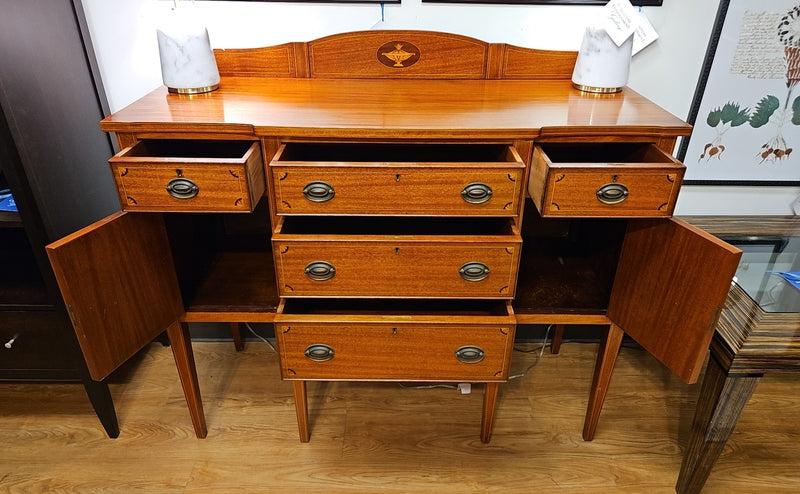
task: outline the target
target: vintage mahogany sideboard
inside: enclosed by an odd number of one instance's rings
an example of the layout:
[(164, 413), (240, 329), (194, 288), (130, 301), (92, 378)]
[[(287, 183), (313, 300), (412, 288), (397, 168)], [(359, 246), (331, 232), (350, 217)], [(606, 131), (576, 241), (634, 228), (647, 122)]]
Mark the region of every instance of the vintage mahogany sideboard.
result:
[(688, 135), (691, 127), (631, 90), (600, 96), (578, 92), (569, 81), (577, 54), (491, 44), (459, 35), (420, 31), (366, 31), (259, 49), (216, 50), (222, 88), (207, 94), (177, 95), (160, 88), (101, 122), (102, 129), (115, 133), (122, 151), (110, 161), (123, 211), (51, 245), (47, 249), (93, 378), (102, 379), (166, 328), (198, 438), (207, 435), (187, 322), (274, 322), (283, 378), (293, 382), (301, 441), (308, 441), (306, 380), (361, 380), (473, 382), (486, 384), (480, 439), (489, 442), (499, 385), (507, 379), (516, 324), (605, 324), (583, 437), (592, 438), (623, 333), (627, 333), (687, 382), (696, 381), (741, 252), (701, 230), (671, 218), (685, 168), (669, 155), (678, 137)]

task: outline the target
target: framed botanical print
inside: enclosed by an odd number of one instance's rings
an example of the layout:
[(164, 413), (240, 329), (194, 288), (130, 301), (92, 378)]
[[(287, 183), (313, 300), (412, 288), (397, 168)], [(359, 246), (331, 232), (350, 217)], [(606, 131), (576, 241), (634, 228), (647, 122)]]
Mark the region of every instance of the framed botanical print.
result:
[(677, 156), (687, 167), (684, 184), (750, 185), (800, 185), (800, 0), (722, 0), (689, 117), (694, 127), (691, 137), (683, 140)]

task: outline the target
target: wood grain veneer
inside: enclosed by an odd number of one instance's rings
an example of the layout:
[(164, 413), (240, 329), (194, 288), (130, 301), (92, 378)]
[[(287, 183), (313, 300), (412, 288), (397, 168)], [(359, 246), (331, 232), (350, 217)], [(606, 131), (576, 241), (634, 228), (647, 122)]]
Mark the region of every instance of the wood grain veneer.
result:
[[(515, 216), (519, 211), (525, 164), (514, 148), (506, 145), (479, 145), (464, 143), (438, 144), (338, 144), (287, 143), (283, 145), (269, 166), (272, 174), (277, 214), (307, 214), (316, 215), (343, 214), (451, 216)], [(306, 197), (305, 186), (315, 183), (321, 184), (332, 193), (322, 201), (316, 202)], [(468, 202), (462, 194), (470, 186), (484, 189), (487, 195), (482, 202)]]
[[(330, 316), (327, 322), (305, 323), (293, 320), (291, 315), (278, 315), (276, 319), (276, 333), (281, 354), (281, 374), (286, 379), (434, 381), (478, 382), (507, 380), (510, 355), (515, 326), (513, 317), (508, 317), (503, 321), (492, 321), (499, 318), (484, 318), (480, 324), (475, 324), (475, 318), (465, 322), (443, 318), (438, 322), (419, 323), (411, 316), (406, 320), (384, 320), (378, 315), (372, 323), (336, 322), (337, 316)], [(309, 346), (315, 344), (329, 345), (335, 353), (331, 360), (324, 362), (313, 362), (303, 354)], [(467, 345), (479, 347), (485, 352), (485, 357), (478, 363), (465, 363), (458, 361), (455, 354), (458, 349)]]
[[(534, 150), (529, 190), (531, 196), (543, 216), (587, 217), (642, 217), (655, 216), (668, 217), (672, 215), (686, 167), (653, 144), (617, 143), (562, 143), (537, 145)], [(624, 189), (626, 195), (618, 202), (602, 202), (598, 195), (602, 188), (617, 187)]]
[[(237, 141), (159, 140), (142, 140), (123, 150), (109, 160), (123, 210), (156, 211), (189, 211), (198, 212), (211, 211), (250, 212), (255, 208), (265, 189), (264, 166), (259, 142)], [(169, 191), (170, 184), (181, 180), (196, 187), (197, 191), (189, 197), (177, 196)]]
[(144, 133), (180, 132), (269, 136), (290, 136), (320, 139), (342, 138), (385, 139), (415, 138), (444, 139), (464, 138), (513, 140), (536, 138), (540, 133), (554, 136), (569, 135), (572, 141), (605, 136), (628, 136), (632, 139), (648, 136), (650, 140), (689, 135), (690, 126), (628, 88), (610, 98), (597, 98), (574, 89), (569, 80), (466, 80), (284, 79), (223, 77), (220, 89), (197, 97), (171, 94), (160, 88), (103, 120), (100, 125), (105, 131)]

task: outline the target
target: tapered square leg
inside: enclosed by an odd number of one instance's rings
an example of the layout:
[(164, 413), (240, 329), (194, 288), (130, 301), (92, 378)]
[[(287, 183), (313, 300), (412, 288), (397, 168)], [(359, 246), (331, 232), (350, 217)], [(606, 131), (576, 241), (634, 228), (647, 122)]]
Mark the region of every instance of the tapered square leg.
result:
[(308, 411), (307, 390), (306, 381), (299, 380), (297, 381), (292, 381), (295, 404), (300, 441), (304, 443), (310, 441), (310, 435), (308, 417)]
[(481, 432), (480, 436), (483, 443), (488, 443), (491, 438), (494, 418), (499, 391), (499, 383), (495, 382), (486, 383), (483, 405), (481, 427)]
[(201, 399), (194, 358), (187, 323), (174, 322), (167, 330), (176, 365), (196, 436), (200, 438), (205, 438), (207, 434), (207, 428)]
[(564, 330), (565, 326), (564, 324), (554, 324), (553, 335), (551, 341), (550, 349), (552, 354), (558, 354), (560, 351), (560, 347), (563, 341)]
[(233, 322), (229, 323), (231, 335), (236, 351), (242, 351), (244, 348), (244, 343), (242, 339), (241, 332), (241, 324), (237, 322)]
[(601, 339), (597, 357), (584, 426), (583, 437), (584, 441), (591, 441), (594, 437), (602, 408), (619, 351), (624, 333), (617, 325), (610, 325), (605, 331)]

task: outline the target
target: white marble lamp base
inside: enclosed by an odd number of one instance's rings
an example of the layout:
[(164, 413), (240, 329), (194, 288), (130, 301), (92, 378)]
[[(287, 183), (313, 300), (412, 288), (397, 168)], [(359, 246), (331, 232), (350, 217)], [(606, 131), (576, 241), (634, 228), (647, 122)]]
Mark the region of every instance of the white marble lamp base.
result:
[(205, 27), (180, 16), (180, 12), (174, 12), (174, 17), (164, 27), (157, 29), (157, 34), (162, 73), (162, 79), (169, 92), (184, 94), (195, 94), (213, 91), (219, 87), (220, 77), (207, 32)]
[(573, 86), (582, 91), (597, 93), (613, 93), (621, 91), (628, 81), (633, 41), (633, 36), (629, 37), (621, 46), (617, 46), (605, 30), (599, 27), (587, 27), (577, 58), (572, 77)]

